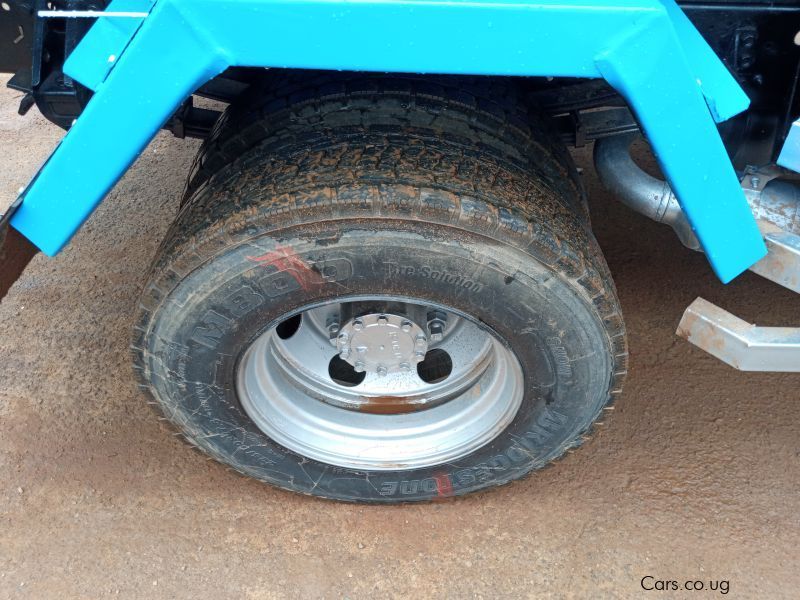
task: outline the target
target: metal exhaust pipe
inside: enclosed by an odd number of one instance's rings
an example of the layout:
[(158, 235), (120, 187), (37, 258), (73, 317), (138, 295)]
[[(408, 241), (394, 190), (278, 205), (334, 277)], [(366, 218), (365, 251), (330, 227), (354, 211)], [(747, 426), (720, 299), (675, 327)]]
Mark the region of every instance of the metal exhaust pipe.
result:
[(700, 250), (700, 246), (670, 186), (667, 182), (651, 176), (641, 169), (633, 160), (630, 153), (630, 145), (641, 136), (637, 133), (628, 133), (596, 140), (594, 148), (594, 161), (597, 173), (605, 187), (619, 197), (622, 202), (632, 209), (655, 221), (667, 224), (673, 228), (681, 242), (690, 249)]

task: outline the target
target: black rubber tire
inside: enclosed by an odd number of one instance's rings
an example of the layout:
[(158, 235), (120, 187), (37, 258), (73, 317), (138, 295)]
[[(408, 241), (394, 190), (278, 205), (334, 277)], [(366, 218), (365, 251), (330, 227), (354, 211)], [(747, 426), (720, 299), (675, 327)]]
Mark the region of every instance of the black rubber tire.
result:
[[(604, 408), (620, 393), (627, 362), (625, 331), (613, 284), (601, 252), (588, 228), (569, 159), (540, 122), (526, 117), (524, 127), (530, 143), (519, 146), (510, 142), (517, 129), (509, 123), (497, 126), (498, 115), (454, 100), (446, 89), (421, 101), (398, 103), (385, 96), (342, 92), (333, 100), (309, 99), (280, 116), (266, 115), (258, 128), (271, 132), (229, 163), (206, 173), (171, 229), (154, 264), (151, 279), (143, 293), (132, 348), (141, 385), (190, 443), (244, 474), (292, 491), (348, 501), (380, 502), (419, 501), (464, 494), (512, 481), (553, 461), (580, 444)], [(308, 460), (274, 443), (257, 428), (240, 407), (234, 385), (237, 359), (258, 335), (299, 309), (321, 301), (378, 293), (409, 297), (452, 307), (490, 328), (513, 349), (522, 366), (526, 390), (523, 404), (511, 425), (487, 445), (455, 462), (434, 467), (401, 471), (356, 471)], [(370, 79), (378, 89), (398, 87), (396, 80)], [(270, 253), (280, 255), (280, 261), (253, 261)], [(232, 144), (236, 136), (218, 134)]]
[[(262, 142), (277, 135), (304, 135), (312, 123), (316, 132), (332, 128), (367, 126), (373, 128), (422, 127), (435, 131), (447, 128), (449, 135), (478, 150), (487, 148), (526, 169), (531, 169), (552, 187), (562, 188), (562, 196), (589, 221), (588, 207), (581, 182), (568, 151), (525, 98), (527, 93), (518, 86), (514, 78), (403, 74), (362, 73), (274, 69), (266, 72), (241, 101), (230, 106), (216, 123), (212, 133), (199, 150), (189, 175), (184, 204), (216, 173)], [(360, 113), (368, 113), (368, 122), (360, 123)]]

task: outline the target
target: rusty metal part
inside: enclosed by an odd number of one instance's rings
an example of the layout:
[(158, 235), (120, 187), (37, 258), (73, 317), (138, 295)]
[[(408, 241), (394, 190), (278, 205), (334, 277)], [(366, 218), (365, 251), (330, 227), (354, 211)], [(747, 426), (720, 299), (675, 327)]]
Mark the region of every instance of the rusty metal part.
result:
[(4, 298), (11, 287), (19, 278), (24, 270), (39, 250), (29, 241), (12, 227), (7, 224), (0, 224), (0, 302)]
[(742, 183), (747, 200), (756, 219), (773, 223), (781, 229), (800, 236), (800, 186), (794, 174), (792, 179), (786, 179), (787, 172), (779, 167), (769, 167), (745, 174)]
[(693, 344), (740, 371), (784, 372), (800, 372), (800, 327), (761, 327), (748, 323), (702, 298), (697, 298), (685, 311), (678, 328), (677, 335), (686, 339)]
[[(741, 182), (744, 192), (768, 249), (768, 255), (752, 266), (750, 270), (793, 291), (800, 293), (800, 185), (797, 180), (780, 179), (788, 173), (776, 166), (759, 170), (748, 170)], [(630, 157), (630, 147), (638, 134), (626, 134), (600, 140), (595, 143), (594, 157), (596, 169), (605, 187), (617, 195), (627, 206), (653, 220), (670, 225), (684, 245), (691, 249), (702, 250), (668, 183), (647, 174)]]
[(800, 236), (784, 230), (772, 223), (758, 219), (758, 224), (768, 248), (768, 255), (749, 269), (754, 272), (797, 293), (800, 293)]

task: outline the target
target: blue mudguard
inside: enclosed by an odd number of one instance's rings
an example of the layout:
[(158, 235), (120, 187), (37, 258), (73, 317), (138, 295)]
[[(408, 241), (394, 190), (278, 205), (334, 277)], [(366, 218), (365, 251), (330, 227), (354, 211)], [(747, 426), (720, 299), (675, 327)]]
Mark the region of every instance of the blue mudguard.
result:
[(673, 0), (114, 0), (107, 11), (141, 11), (142, 17), (125, 20), (101, 18), (67, 61), (65, 72), (94, 90), (95, 96), (36, 178), (23, 193), (24, 200), (11, 223), (46, 254), (54, 255), (63, 247), (178, 106), (194, 90), (230, 66), (251, 66), (434, 73), (605, 78), (632, 106), (717, 275), (726, 283), (763, 257), (767, 251), (714, 124), (747, 109), (748, 99)]

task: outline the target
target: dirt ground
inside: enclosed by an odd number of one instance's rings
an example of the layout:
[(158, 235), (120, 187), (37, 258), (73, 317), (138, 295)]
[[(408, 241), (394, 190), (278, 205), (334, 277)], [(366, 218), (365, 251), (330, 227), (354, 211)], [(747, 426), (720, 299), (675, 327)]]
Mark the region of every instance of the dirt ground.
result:
[[(161, 134), (70, 245), (54, 260), (39, 255), (0, 307), (0, 598), (170, 598), (559, 597), (710, 597), (722, 592), (643, 592), (641, 581), (653, 587), (656, 580), (728, 581), (729, 597), (797, 598), (800, 593), (800, 435), (800, 375), (740, 374), (676, 338), (673, 332), (685, 307), (699, 295), (761, 325), (799, 324), (800, 298), (749, 273), (727, 287), (717, 282), (702, 256), (683, 249), (669, 230), (630, 212), (603, 192), (589, 167), (588, 151), (578, 152), (592, 200), (595, 228), (616, 279), (630, 333), (631, 361), (626, 393), (598, 435), (579, 451), (539, 474), (496, 491), (444, 503), (393, 507), (354, 506), (297, 496), (245, 479), (186, 447), (157, 420), (136, 389), (127, 354), (131, 319), (148, 265), (173, 215), (197, 144)], [(52, 149), (62, 133), (33, 111), (25, 118), (16, 117), (16, 92), (0, 90), (0, 202), (8, 203)]]

